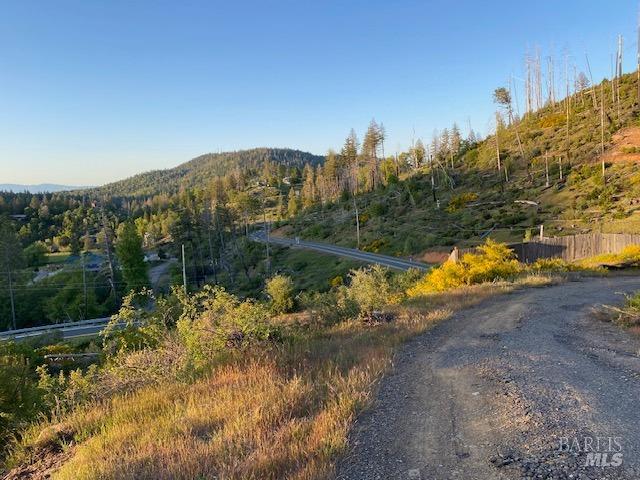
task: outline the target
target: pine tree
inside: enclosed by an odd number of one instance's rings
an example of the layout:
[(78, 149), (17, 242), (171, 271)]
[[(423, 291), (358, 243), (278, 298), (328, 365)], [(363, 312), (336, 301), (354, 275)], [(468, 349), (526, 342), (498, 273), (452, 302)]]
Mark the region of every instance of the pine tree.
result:
[(347, 187), (353, 195), (359, 191), (358, 185), (359, 171), (358, 156), (359, 142), (355, 132), (352, 128), (349, 135), (346, 139), (340, 154), (344, 162), (344, 167), (348, 172), (347, 178), (348, 178)]
[(368, 167), (368, 172), (366, 184), (368, 190), (372, 190), (376, 188), (379, 182), (378, 150), (381, 146), (385, 136), (384, 128), (376, 123), (375, 119), (372, 119), (365, 135), (363, 142), (362, 154), (364, 162)]
[(134, 223), (131, 220), (123, 223), (119, 226), (116, 245), (116, 254), (122, 269), (123, 278), (128, 290), (137, 290), (149, 285), (147, 264), (144, 261), (144, 254), (143, 250), (142, 239), (138, 233)]
[[(17, 328), (15, 299), (14, 295), (15, 271), (23, 265), (22, 249), (19, 238), (11, 221), (5, 217), (0, 217), (0, 284), (2, 287), (0, 290), (4, 291), (2, 298), (6, 294), (10, 303), (9, 312), (2, 312), (1, 318), (6, 319), (11, 319), (11, 328)], [(1, 301), (0, 306), (5, 303)], [(6, 287), (3, 285), (6, 281)], [(5, 324), (6, 327), (10, 326)]]
[(301, 191), (302, 203), (303, 208), (307, 208), (312, 207), (316, 200), (315, 175), (314, 170), (310, 164), (306, 164), (304, 168), (303, 177), (303, 186)]
[(300, 209), (298, 196), (293, 188), (289, 189), (288, 197), (287, 212), (289, 217), (293, 217), (298, 213)]

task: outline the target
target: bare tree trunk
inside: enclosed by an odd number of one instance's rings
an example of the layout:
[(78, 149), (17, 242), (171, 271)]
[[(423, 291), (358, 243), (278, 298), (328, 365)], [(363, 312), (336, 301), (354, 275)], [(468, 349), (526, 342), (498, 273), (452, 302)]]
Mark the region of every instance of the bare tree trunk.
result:
[(496, 133), (495, 133), (497, 160), (497, 167), (498, 171), (501, 171), (501, 161), (500, 157), (499, 138), (499, 116), (497, 112), (496, 114)]
[(550, 186), (549, 173), (548, 153), (546, 151), (545, 154), (545, 166), (546, 182), (545, 186), (548, 188)]
[(604, 126), (604, 85), (602, 82), (601, 87), (601, 114), (600, 118), (601, 122), (601, 152), (602, 170), (602, 174), (603, 180), (606, 184), (605, 168), (604, 151), (604, 137), (605, 139)]

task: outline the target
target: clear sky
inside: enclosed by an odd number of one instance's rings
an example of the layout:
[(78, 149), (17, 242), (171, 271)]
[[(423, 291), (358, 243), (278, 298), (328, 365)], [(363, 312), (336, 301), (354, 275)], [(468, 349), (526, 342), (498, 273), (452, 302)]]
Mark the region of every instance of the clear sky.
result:
[(568, 51), (579, 70), (585, 69), (584, 52), (588, 52), (596, 78), (609, 75), (611, 54), (615, 51), (617, 33), (625, 36), (625, 70), (635, 70), (637, 5), (630, 0), (448, 1), (317, 0), (205, 1), (70, 1), (0, 0), (0, 183), (30, 183), (99, 184), (150, 169), (171, 167), (205, 152), (264, 146), (291, 147), (322, 154), (329, 148), (339, 148), (352, 126), (361, 135), (372, 117), (384, 123), (388, 134), (387, 153), (407, 147), (412, 137), (430, 139), (434, 131), (458, 122), (465, 134), (469, 120), (473, 129), (485, 134), (491, 129), (492, 90), (506, 84), (511, 74), (521, 78), (526, 48), (540, 47), (543, 57), (554, 51), (558, 63), (556, 77), (560, 84), (563, 52)]

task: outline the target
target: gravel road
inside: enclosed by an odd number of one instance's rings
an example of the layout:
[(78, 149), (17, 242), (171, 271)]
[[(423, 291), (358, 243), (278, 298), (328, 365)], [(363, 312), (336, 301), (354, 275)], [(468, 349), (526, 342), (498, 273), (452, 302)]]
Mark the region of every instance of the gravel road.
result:
[[(546, 288), (530, 289), (496, 297), (459, 314), (406, 344), (396, 356), (392, 372), (382, 381), (374, 405), (360, 416), (350, 438), (350, 450), (337, 466), (337, 479), (465, 479), (640, 479), (640, 340), (612, 324), (600, 321), (591, 312), (593, 305), (622, 303), (622, 294), (640, 288), (640, 277), (618, 277), (577, 281)], [(601, 465), (586, 465), (588, 461)]]

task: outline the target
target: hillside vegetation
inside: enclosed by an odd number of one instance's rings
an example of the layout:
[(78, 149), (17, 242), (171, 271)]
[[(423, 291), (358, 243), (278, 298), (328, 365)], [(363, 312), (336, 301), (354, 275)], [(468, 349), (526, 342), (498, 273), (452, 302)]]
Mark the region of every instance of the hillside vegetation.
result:
[(204, 154), (170, 169), (158, 170), (138, 174), (132, 177), (89, 190), (89, 194), (123, 197), (132, 197), (151, 196), (161, 194), (174, 194), (182, 189), (191, 188), (206, 188), (211, 181), (218, 177), (222, 177), (236, 170), (251, 171), (261, 171), (266, 163), (272, 163), (277, 168), (285, 170), (295, 167), (302, 169), (306, 164), (317, 165), (323, 161), (323, 157), (292, 149), (270, 148), (258, 148), (231, 152)]
[[(498, 125), (501, 170), (499, 170), (495, 134), (479, 142), (469, 139), (453, 150), (440, 139), (426, 149), (434, 153), (433, 161), (415, 162), (415, 149), (392, 161), (399, 167), (375, 188), (356, 196), (361, 234), (361, 249), (415, 257), (429, 250), (446, 249), (453, 245), (477, 245), (488, 235), (502, 241), (520, 241), (537, 233), (540, 224), (545, 224), (545, 235), (559, 235), (591, 231), (632, 232), (640, 227), (637, 201), (640, 196), (640, 176), (637, 163), (640, 146), (636, 75), (622, 76), (619, 82), (619, 104), (612, 99), (612, 82), (606, 81), (592, 89), (588, 87), (566, 99), (510, 123), (501, 116)], [(353, 200), (343, 197), (332, 201), (314, 205), (282, 225), (281, 234), (295, 235), (350, 246), (356, 246), (356, 220)], [(605, 179), (602, 174), (601, 158), (602, 134), (605, 148)]]

